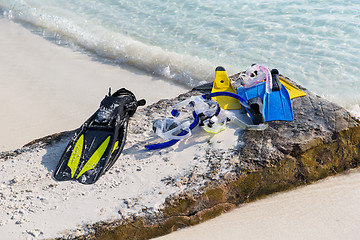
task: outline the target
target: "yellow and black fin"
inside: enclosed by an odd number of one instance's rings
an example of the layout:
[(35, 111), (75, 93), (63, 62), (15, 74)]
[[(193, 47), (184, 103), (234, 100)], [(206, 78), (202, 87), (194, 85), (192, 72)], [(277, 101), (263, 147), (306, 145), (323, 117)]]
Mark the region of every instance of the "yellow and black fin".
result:
[[(224, 68), (220, 66), (216, 68), (215, 73), (215, 77), (212, 90), (211, 93), (218, 92), (228, 92), (235, 93), (236, 95), (236, 91), (232, 85)], [(240, 109), (241, 107), (240, 101), (236, 99), (231, 97), (223, 96), (220, 96), (216, 97), (212, 97), (219, 103), (220, 107), (226, 110), (233, 110)]]

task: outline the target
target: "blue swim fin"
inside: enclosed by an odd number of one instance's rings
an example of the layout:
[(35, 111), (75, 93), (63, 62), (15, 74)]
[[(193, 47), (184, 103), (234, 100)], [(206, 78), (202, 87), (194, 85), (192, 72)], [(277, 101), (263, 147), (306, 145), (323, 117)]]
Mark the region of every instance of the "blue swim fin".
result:
[(263, 102), (263, 110), (265, 118), (265, 121), (283, 120), (284, 121), (292, 121), (294, 120), (291, 100), (288, 91), (284, 86), (279, 80), (279, 73), (277, 69), (273, 69), (271, 70), (273, 85), (271, 94), (265, 92)]
[[(266, 82), (261, 82), (254, 86), (249, 88), (239, 87), (237, 90), (239, 95), (245, 99), (252, 108), (253, 109), (246, 109), (251, 116), (254, 124), (259, 124), (261, 115), (261, 113), (264, 117), (266, 122), (276, 120), (293, 121), (293, 113), (292, 106), (290, 98), (288, 91), (284, 86), (279, 80), (279, 75), (278, 70), (274, 69), (271, 71), (272, 75), (272, 93), (266, 93)], [(252, 104), (252, 102), (258, 103), (259, 107), (261, 107), (258, 99), (262, 99), (262, 111), (256, 115), (257, 106)]]

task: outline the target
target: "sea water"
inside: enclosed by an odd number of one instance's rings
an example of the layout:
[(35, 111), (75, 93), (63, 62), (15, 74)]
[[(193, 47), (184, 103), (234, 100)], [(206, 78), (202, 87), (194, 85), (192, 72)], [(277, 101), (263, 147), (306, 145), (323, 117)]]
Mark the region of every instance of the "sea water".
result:
[(59, 42), (64, 41), (117, 64), (129, 64), (146, 71), (164, 76), (170, 81), (175, 81), (191, 87), (213, 80), (215, 67), (220, 66), (225, 67), (229, 75), (245, 70), (253, 63), (261, 64), (269, 68), (277, 68), (281, 74), (287, 76), (314, 92), (345, 107), (360, 117), (360, 2), (356, 0), (262, 0), (255, 1), (245, 0), (187, 0), (177, 1), (155, 0), (83, 0), (79, 1), (57, 0), (0, 0), (1, 15), (14, 21), (25, 23), (40, 28), (47, 37), (51, 35)]

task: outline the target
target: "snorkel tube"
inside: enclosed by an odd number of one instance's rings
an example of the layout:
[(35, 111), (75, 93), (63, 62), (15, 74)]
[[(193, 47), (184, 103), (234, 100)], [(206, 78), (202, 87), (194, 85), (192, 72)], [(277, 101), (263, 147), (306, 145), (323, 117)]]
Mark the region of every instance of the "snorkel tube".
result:
[(265, 67), (261, 66), (259, 66), (260, 70), (261, 70), (265, 73), (266, 79), (266, 91), (269, 95), (272, 91), (272, 75), (269, 69)]

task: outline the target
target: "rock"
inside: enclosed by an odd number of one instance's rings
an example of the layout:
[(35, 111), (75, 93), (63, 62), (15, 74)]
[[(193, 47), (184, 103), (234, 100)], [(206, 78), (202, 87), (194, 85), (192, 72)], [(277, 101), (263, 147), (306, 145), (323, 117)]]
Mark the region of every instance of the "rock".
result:
[[(146, 218), (139, 216), (134, 217), (130, 222), (126, 221), (120, 223), (113, 229), (106, 228), (105, 234), (124, 231), (123, 236), (135, 236), (138, 232), (137, 239), (146, 239), (164, 234), (174, 230), (210, 219), (241, 204), (275, 192), (286, 190), (301, 185), (306, 184), (360, 165), (360, 152), (358, 148), (360, 144), (360, 132), (359, 121), (353, 117), (343, 108), (320, 97), (293, 83), (308, 94), (304, 97), (292, 99), (295, 120), (291, 122), (276, 121), (268, 123), (269, 127), (262, 132), (256, 131), (246, 131), (242, 133), (243, 144), (239, 142), (238, 148), (231, 152), (209, 152), (209, 162), (212, 166), (208, 175), (207, 186), (199, 192), (183, 189), (187, 182), (195, 180), (195, 174), (185, 177), (175, 182), (182, 192), (177, 196), (170, 196), (164, 204), (161, 215), (157, 214)], [(170, 106), (191, 96), (200, 94), (199, 90), (205, 92), (212, 88), (209, 84), (173, 99), (161, 101), (146, 108), (140, 110), (144, 116), (150, 116)], [(221, 171), (226, 172), (216, 181), (211, 181), (211, 176), (217, 176)], [(101, 238), (103, 228), (99, 228), (95, 230)], [(221, 164), (225, 161), (229, 161), (226, 170)], [(137, 227), (132, 229), (129, 224)], [(164, 156), (164, 163), (168, 159)]]
[(77, 229), (71, 234), (71, 238), (75, 238), (79, 237), (83, 234), (83, 230), (81, 229)]
[[(183, 175), (171, 175), (160, 180), (162, 184), (170, 188), (176, 188), (176, 194), (169, 194), (159, 210), (155, 211), (150, 207), (142, 209), (136, 212), (139, 205), (136, 199), (123, 200), (124, 209), (117, 210), (114, 214), (119, 215), (119, 219), (104, 223), (96, 223), (88, 227), (92, 230), (85, 235), (75, 234), (71, 238), (79, 239), (147, 239), (163, 235), (180, 228), (193, 225), (212, 218), (243, 204), (273, 193), (290, 189), (302, 185), (310, 183), (360, 165), (360, 123), (347, 111), (339, 106), (324, 99), (293, 83), (308, 95), (292, 100), (295, 121), (290, 122), (278, 121), (268, 122), (268, 128), (263, 131), (239, 131), (238, 143), (233, 147), (226, 149), (215, 149), (214, 144), (223, 145), (223, 141), (218, 141), (213, 144), (205, 141), (192, 160), (195, 164)], [(162, 100), (145, 108), (139, 109), (135, 117), (128, 123), (131, 134), (145, 134), (151, 127), (152, 120), (156, 117), (164, 117), (167, 108), (189, 97), (207, 92), (211, 89), (211, 84), (207, 84), (173, 99)], [(59, 141), (63, 137), (69, 137), (69, 132), (31, 142), (27, 147), (32, 148), (38, 146), (51, 145), (53, 141)], [(146, 157), (156, 153), (163, 165), (172, 167), (177, 163), (168, 157), (169, 149), (157, 152), (143, 153)], [(121, 172), (130, 171), (136, 174), (144, 173), (148, 170), (146, 164), (142, 167), (125, 162), (121, 168)], [(10, 152), (2, 153), (1, 157), (10, 158), (19, 153)], [(154, 189), (153, 194), (159, 197), (165, 195), (165, 191)], [(198, 173), (201, 167), (206, 168), (206, 172)], [(56, 184), (48, 188), (56, 189)], [(129, 212), (134, 213), (130, 216), (125, 214)], [(114, 173), (121, 173), (116, 169)], [(16, 179), (11, 181), (16, 184)], [(46, 203), (46, 199), (40, 199)], [(161, 171), (160, 166), (157, 170)]]

